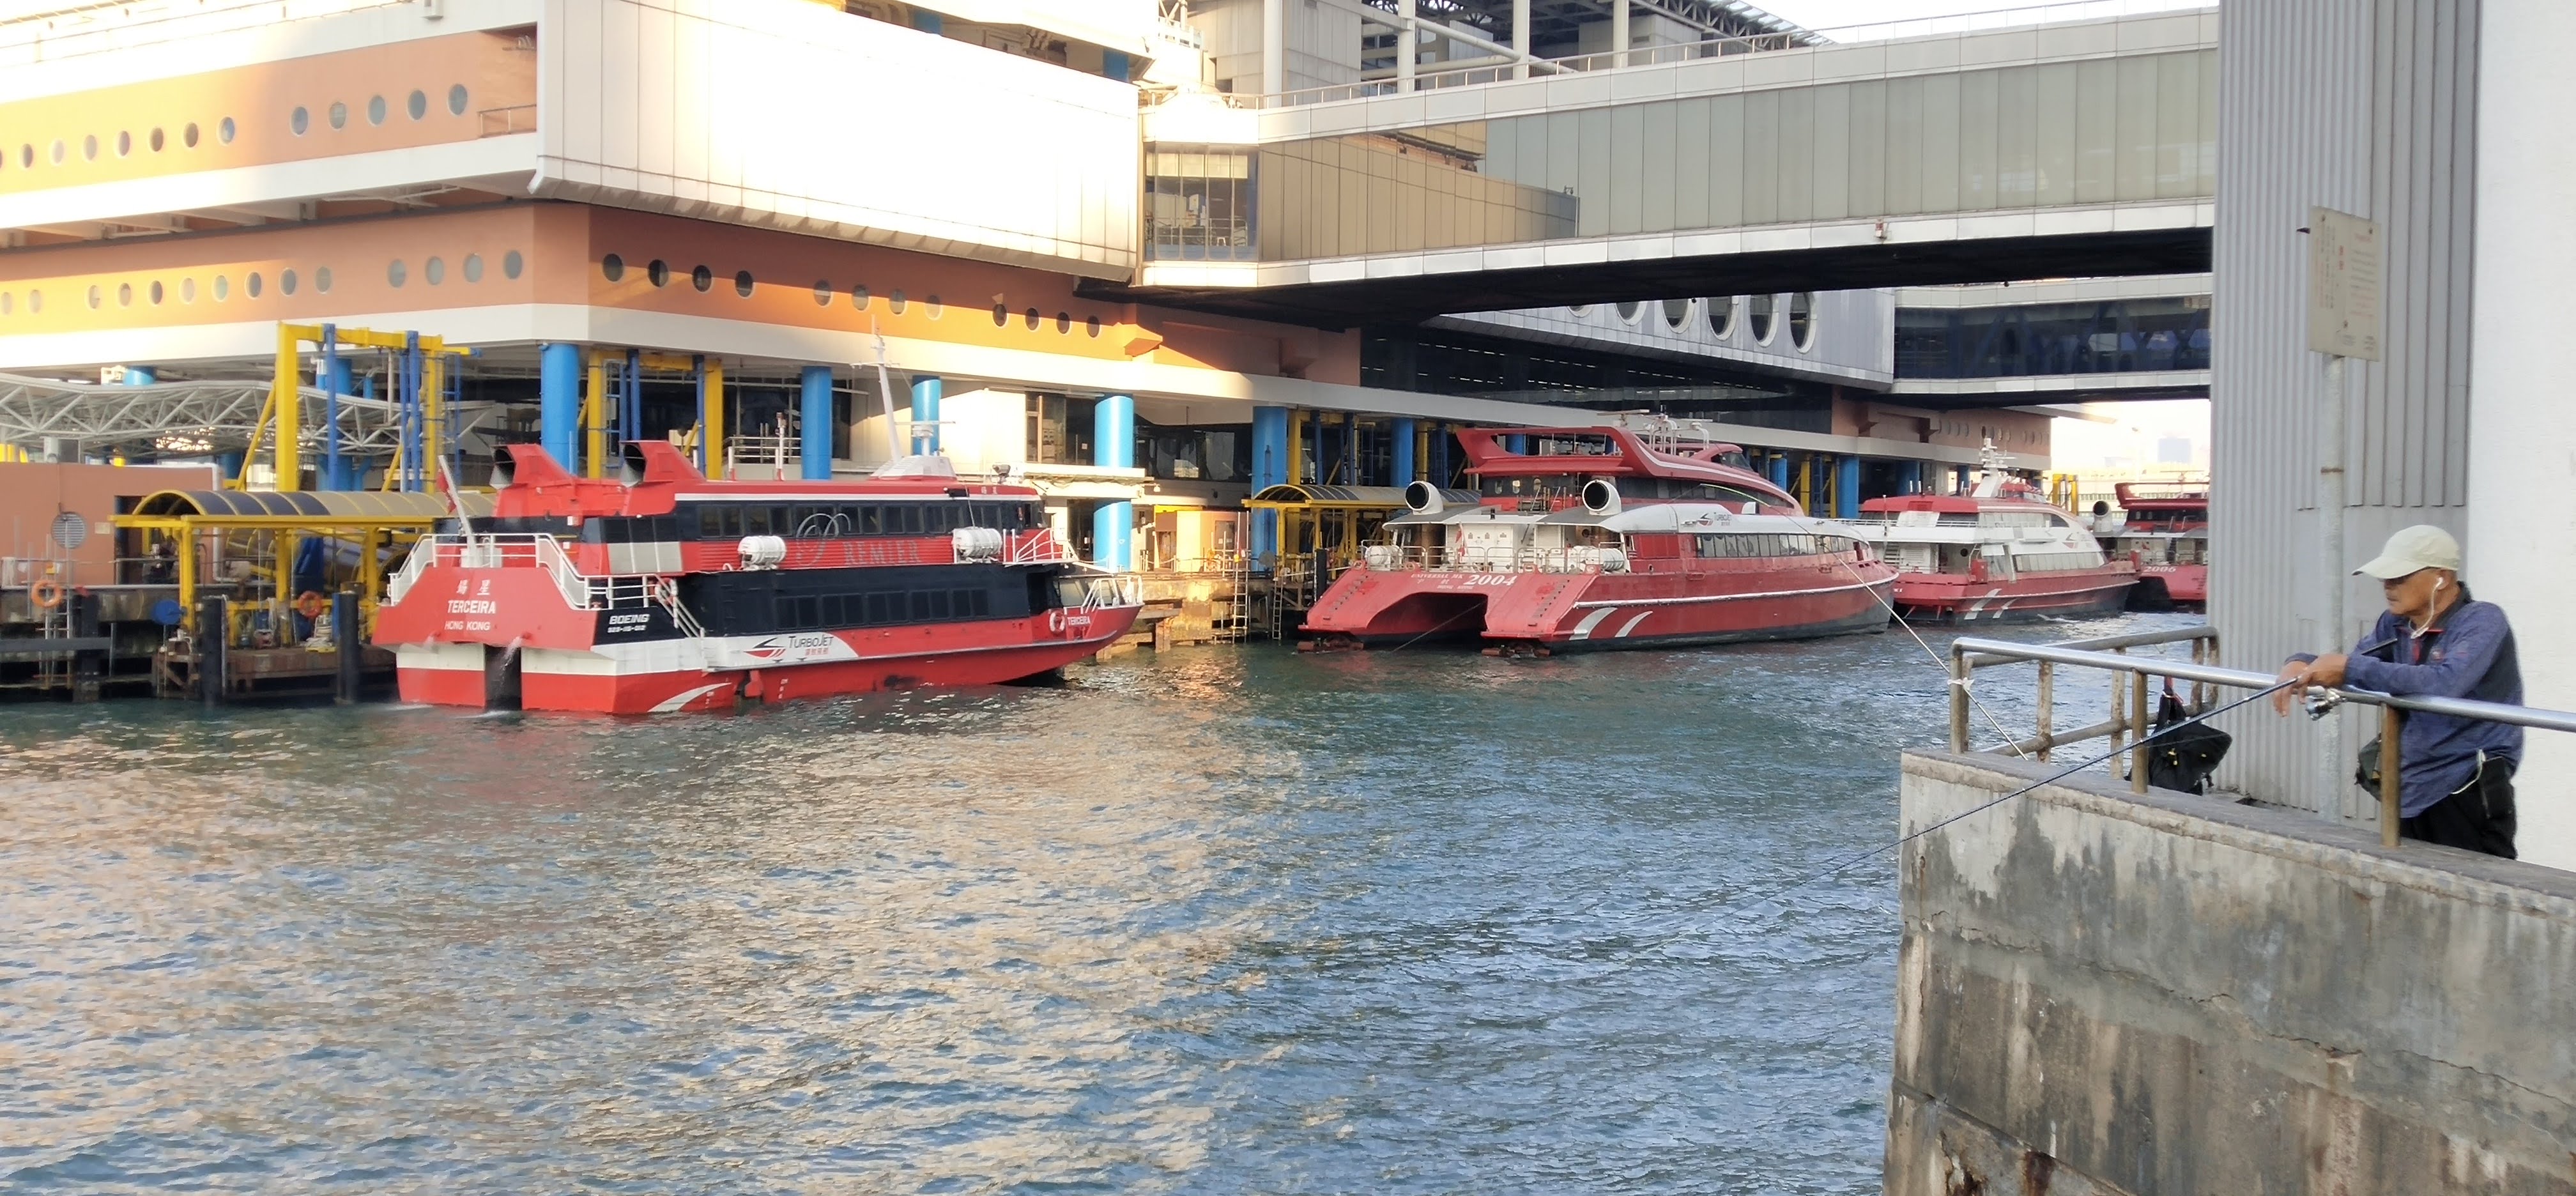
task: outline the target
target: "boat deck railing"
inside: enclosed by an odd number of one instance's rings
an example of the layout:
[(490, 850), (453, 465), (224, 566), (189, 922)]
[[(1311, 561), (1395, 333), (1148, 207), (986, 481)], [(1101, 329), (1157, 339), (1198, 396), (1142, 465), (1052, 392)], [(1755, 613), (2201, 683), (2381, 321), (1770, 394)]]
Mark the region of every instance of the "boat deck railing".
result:
[[(2153, 733), (2148, 680), (2155, 676), (2192, 685), (2186, 708), (2195, 715), (2214, 708), (2218, 690), (2263, 691), (2277, 686), (2274, 675), (2219, 667), (2218, 635), (2212, 627), (2198, 627), (2044, 644), (1961, 637), (1950, 646), (1949, 747), (1954, 754), (1970, 752), (1971, 681), (1978, 670), (2032, 662), (2038, 667), (2035, 735), (1983, 750), (1994, 754), (2031, 755), (2045, 763), (2055, 748), (2108, 736), (2114, 756), (2125, 753), (2132, 792), (2146, 793), (2149, 783), (2149, 738)], [(2309, 700), (2327, 710), (2344, 701), (2381, 708), (2379, 820), (2384, 847), (2397, 847), (2400, 767), (2397, 715), (2403, 711), (2491, 721), (2544, 730), (2576, 733), (2576, 713), (2463, 699), (2396, 695), (2345, 687)], [(2111, 718), (2064, 732), (2055, 730), (2057, 673), (2064, 668), (2101, 670), (2113, 674)], [(2132, 648), (2189, 643), (2189, 659), (2129, 653)]]
[(1363, 548), (1360, 563), (1374, 572), (1552, 573), (1619, 572), (1629, 567), (1625, 551), (1612, 546), (1574, 546), (1544, 549), (1536, 548), (1495, 549), (1428, 547), (1412, 545), (1370, 545)]
[(594, 576), (583, 573), (564, 550), (558, 537), (545, 533), (455, 533), (423, 537), (387, 585), (387, 602), (399, 604), (428, 569), (440, 564), (473, 569), (537, 567), (548, 574), (569, 607), (580, 611), (657, 606), (667, 611), (680, 629), (692, 636), (704, 636), (703, 628), (679, 600), (676, 584), (667, 576), (645, 574)]

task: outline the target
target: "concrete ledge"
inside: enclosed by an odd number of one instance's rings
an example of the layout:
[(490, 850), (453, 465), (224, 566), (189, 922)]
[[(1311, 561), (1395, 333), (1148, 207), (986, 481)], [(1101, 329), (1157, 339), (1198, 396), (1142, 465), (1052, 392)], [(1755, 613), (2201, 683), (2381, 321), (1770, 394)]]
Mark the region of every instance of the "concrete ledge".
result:
[[(2441, 1192), (2576, 1193), (2576, 874), (2417, 844), (2382, 850), (2373, 835), (2292, 812), (2162, 791), (2136, 797), (2102, 777), (2056, 782), (1908, 845), (1901, 864), (1904, 921), (1886, 1187), (1891, 1196), (1948, 1194), (2328, 1192), (2364, 1196)], [(1909, 832), (1959, 814), (2048, 773), (2003, 758), (1908, 754), (1902, 762), (1903, 822)]]

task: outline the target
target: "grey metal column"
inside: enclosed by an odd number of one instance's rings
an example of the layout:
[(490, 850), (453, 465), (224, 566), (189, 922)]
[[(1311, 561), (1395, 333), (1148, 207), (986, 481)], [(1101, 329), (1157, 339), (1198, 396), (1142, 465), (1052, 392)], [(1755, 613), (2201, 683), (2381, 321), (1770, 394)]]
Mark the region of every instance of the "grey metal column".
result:
[(1530, 73), (1527, 58), (1530, 52), (1531, 21), (1530, 0), (1513, 0), (1510, 48), (1521, 60), (1513, 65), (1512, 78), (1528, 78)]
[(194, 641), (196, 652), (196, 680), (203, 706), (210, 711), (219, 708), (226, 699), (227, 657), (229, 621), (229, 600), (221, 595), (210, 595), (200, 600)]
[(1263, 0), (1262, 15), (1263, 92), (1265, 96), (1275, 96), (1287, 91), (1287, 0)]

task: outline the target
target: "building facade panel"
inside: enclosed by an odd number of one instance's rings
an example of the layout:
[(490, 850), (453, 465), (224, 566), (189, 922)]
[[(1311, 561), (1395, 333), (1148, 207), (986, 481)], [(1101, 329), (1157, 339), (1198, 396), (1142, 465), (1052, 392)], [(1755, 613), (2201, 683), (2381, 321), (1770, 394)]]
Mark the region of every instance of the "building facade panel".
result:
[(1126, 278), (1137, 262), (1138, 137), (1134, 89), (1122, 83), (807, 4), (696, 6), (641, 0), (548, 0), (542, 34), (544, 151), (539, 194), (1056, 268), (1091, 277)]

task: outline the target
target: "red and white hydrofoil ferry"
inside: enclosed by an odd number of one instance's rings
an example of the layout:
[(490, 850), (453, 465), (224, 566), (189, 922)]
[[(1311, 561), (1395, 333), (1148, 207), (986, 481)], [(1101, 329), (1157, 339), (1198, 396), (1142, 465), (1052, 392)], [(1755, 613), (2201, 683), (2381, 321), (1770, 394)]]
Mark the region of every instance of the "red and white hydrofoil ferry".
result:
[(1806, 519), (1794, 498), (1744, 466), (1740, 448), (1689, 435), (1689, 426), (1659, 419), (1639, 431), (1627, 427), (1471, 429), (1457, 433), (1479, 492), (1442, 491), (1417, 480), (1406, 491), (1409, 512), (1386, 521), (1391, 543), (1373, 545), (1317, 599), (1303, 627), (1321, 646), (1398, 645), (1439, 636), (1479, 640), (1501, 651), (1542, 653), (1811, 637), (1884, 629), (1894, 572), (1844, 523)]
[(2000, 456), (1988, 445), (1982, 473), (1968, 494), (1945, 496), (1923, 494), (1864, 500), (1858, 527), (1898, 570), (1894, 601), (1906, 617), (1959, 623), (2094, 615), (2121, 610), (2138, 573), (2129, 561), (2108, 559), (2099, 542), (2069, 513), (2045, 501), (2035, 486), (2007, 474)]
[(2135, 609), (2162, 610), (2204, 606), (2208, 591), (2209, 488), (2206, 482), (2167, 483), (2119, 483), (2114, 486), (2120, 508), (2119, 518), (2105, 527), (2101, 516), (2097, 516), (2097, 535), (2106, 540), (2112, 557), (2132, 561), (2140, 577), (2128, 603)]
[(1141, 608), (1134, 581), (1077, 562), (1048, 528), (1035, 488), (956, 477), (944, 457), (903, 457), (862, 482), (710, 482), (672, 445), (647, 439), (626, 445), (620, 478), (574, 478), (537, 445), (512, 445), (495, 478), (494, 518), (420, 541), (388, 588), (374, 640), (395, 650), (402, 700), (453, 706), (643, 713), (729, 708), (744, 700), (779, 700), (909, 687), (1000, 683), (1040, 675), (1095, 652), (1127, 632)]

